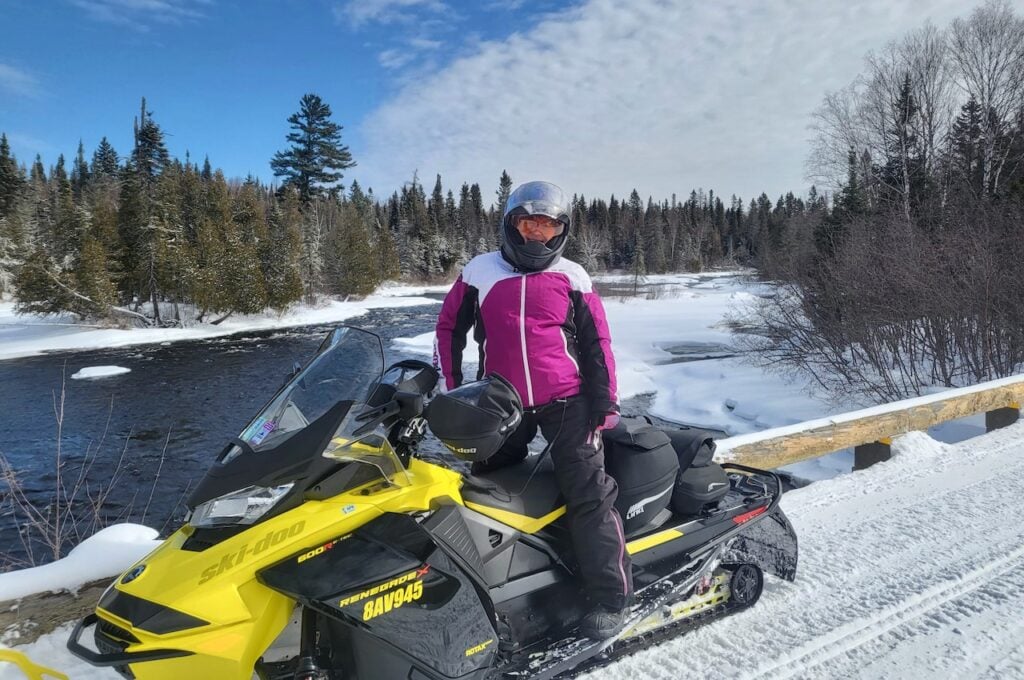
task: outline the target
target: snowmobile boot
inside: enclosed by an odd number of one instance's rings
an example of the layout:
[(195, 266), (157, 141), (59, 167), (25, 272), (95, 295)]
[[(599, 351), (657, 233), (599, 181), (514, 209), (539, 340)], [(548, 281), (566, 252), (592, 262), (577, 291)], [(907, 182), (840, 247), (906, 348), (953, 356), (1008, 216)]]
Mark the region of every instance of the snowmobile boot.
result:
[(630, 607), (625, 607), (618, 609), (601, 604), (597, 606), (585, 615), (582, 620), (579, 628), (580, 634), (593, 639), (602, 640), (611, 638), (618, 634), (624, 627), (630, 613)]

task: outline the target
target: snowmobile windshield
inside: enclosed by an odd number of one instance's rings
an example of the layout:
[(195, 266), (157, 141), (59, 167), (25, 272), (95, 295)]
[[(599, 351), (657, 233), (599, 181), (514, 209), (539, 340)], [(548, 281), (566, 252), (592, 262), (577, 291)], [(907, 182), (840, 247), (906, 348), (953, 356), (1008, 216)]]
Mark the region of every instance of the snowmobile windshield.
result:
[(369, 411), (364, 404), (353, 404), (325, 451), (322, 456), (340, 461), (357, 463), (370, 466), (376, 469), (385, 480), (394, 485), (403, 487), (412, 484), (409, 475), (388, 438), (386, 427), (378, 426), (365, 433), (367, 421), (360, 415)]
[(341, 401), (351, 400), (357, 404), (362, 403), (383, 374), (384, 364), (384, 353), (381, 339), (375, 334), (352, 327), (340, 327), (333, 330), (323, 342), (315, 355), (278, 393), (274, 398), (246, 427), (238, 437), (245, 442), (257, 453), (274, 448), (314, 422)]

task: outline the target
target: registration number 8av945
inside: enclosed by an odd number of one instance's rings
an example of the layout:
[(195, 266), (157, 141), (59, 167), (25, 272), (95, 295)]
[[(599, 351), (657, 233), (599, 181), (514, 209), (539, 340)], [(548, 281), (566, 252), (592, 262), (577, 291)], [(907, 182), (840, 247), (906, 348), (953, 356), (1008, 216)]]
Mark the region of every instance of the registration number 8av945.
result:
[(418, 580), (403, 587), (397, 588), (383, 595), (377, 597), (365, 603), (362, 616), (363, 620), (367, 621), (390, 612), (394, 609), (400, 608), (405, 604), (419, 600), (423, 594), (423, 582)]

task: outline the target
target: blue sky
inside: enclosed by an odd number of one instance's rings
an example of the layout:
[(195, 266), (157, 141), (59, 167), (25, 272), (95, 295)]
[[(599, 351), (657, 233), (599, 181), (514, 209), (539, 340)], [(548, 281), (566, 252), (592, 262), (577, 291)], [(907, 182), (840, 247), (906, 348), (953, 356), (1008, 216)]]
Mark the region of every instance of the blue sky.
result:
[(503, 36), (509, 28), (533, 15), (517, 3), (468, 3), (361, 2), (225, 0), (3, 0), (0, 4), (0, 24), (6, 26), (0, 52), (0, 130), (6, 132), (20, 161), (27, 162), (38, 152), (49, 166), (60, 152), (72, 156), (81, 137), (89, 154), (104, 134), (121, 154), (131, 147), (132, 121), (143, 95), (168, 136), (169, 149), (180, 157), (187, 150), (200, 159), (206, 154), (231, 176), (256, 175), (270, 180), (269, 157), (284, 144), (288, 116), (295, 111), (302, 93), (317, 92), (332, 106), (335, 120), (345, 126), (343, 137), (358, 155), (363, 142), (359, 124), (376, 104), (394, 94), (413, 74), (433, 70), (479, 41)]
[(285, 145), (286, 121), (305, 92), (316, 92), (330, 105), (358, 164), (345, 176), (386, 194), (417, 172), (429, 185), (438, 171), (448, 187), (478, 180), (488, 195), (505, 167), (516, 181), (542, 177), (589, 196), (628, 193), (633, 187), (659, 198), (701, 187), (749, 198), (761, 192), (807, 191), (804, 173), (810, 116), (827, 91), (846, 86), (862, 68), (864, 55), (929, 20), (941, 27), (971, 9), (963, 0), (191, 0), (0, 0), (0, 124), (20, 161), (27, 164), (39, 152), (50, 166), (60, 152), (71, 158), (81, 138), (89, 155), (104, 134), (122, 155), (130, 149), (132, 124), (143, 95), (166, 133), (171, 153), (200, 160), (206, 155), (231, 178), (253, 174), (270, 182), (269, 158)]

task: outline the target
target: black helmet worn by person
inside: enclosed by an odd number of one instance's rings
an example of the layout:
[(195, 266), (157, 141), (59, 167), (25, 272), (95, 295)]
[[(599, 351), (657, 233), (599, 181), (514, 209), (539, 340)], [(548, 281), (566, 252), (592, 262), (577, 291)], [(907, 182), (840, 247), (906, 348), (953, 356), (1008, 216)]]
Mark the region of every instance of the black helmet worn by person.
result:
[[(531, 181), (517, 187), (509, 196), (502, 221), (502, 237), (501, 252), (504, 258), (520, 271), (525, 272), (541, 271), (553, 265), (559, 258), (565, 248), (571, 224), (571, 205), (569, 197), (557, 185), (544, 181)], [(560, 234), (546, 242), (528, 241), (521, 236), (515, 225), (517, 218), (528, 215), (543, 215), (563, 223), (565, 227)]]
[(522, 420), (522, 407), (520, 398), (516, 390), (507, 380), (496, 374), (492, 374), (479, 381), (468, 383), (435, 397), (427, 410), (428, 425), (436, 437), (460, 459), (469, 462), (482, 462), (494, 455)]

